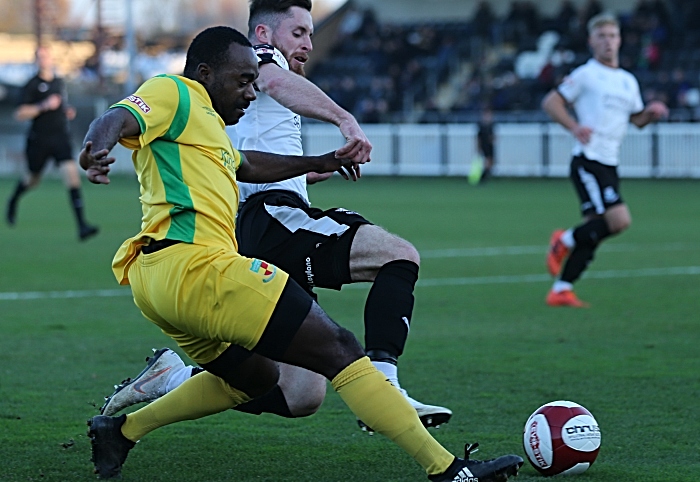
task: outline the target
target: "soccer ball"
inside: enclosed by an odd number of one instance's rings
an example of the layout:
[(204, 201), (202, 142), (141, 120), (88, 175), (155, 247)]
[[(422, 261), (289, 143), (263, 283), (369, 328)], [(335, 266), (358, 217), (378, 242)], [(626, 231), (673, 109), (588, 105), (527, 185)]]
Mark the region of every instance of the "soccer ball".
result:
[(583, 473), (592, 465), (598, 454), (601, 441), (601, 434), (598, 424), (592, 414), (585, 407), (570, 401), (555, 401), (542, 406), (531, 415), (525, 424), (523, 440), (525, 451), (528, 459), (535, 469), (545, 476), (564, 474), (570, 475)]

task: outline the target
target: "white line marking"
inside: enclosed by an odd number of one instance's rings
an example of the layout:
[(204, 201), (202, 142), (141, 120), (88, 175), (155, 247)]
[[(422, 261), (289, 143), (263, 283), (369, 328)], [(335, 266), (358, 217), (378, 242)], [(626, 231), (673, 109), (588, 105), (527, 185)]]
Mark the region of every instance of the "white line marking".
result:
[[(424, 287), (468, 285), (505, 284), (553, 281), (552, 277), (546, 274), (537, 274), (533, 275), (503, 276), (448, 278), (426, 279), (418, 281), (418, 287)], [(658, 268), (654, 268), (631, 270), (622, 270), (594, 271), (585, 273), (582, 278), (595, 279), (607, 279), (624, 278), (647, 277), (689, 275), (700, 275), (700, 266), (690, 266), (688, 267)]]
[[(552, 277), (546, 274), (532, 274), (530, 275), (511, 275), (476, 277), (444, 278), (422, 279), (418, 281), (418, 287), (426, 287), (501, 284), (530, 283), (552, 281)], [(124, 296), (131, 296), (131, 290), (127, 288), (121, 289), (69, 291), (30, 292), (0, 292), (0, 301), (52, 299), (119, 297)], [(590, 279), (612, 279), (646, 277), (700, 275), (700, 266), (688, 266), (686, 267), (652, 268), (621, 270), (593, 271), (585, 273), (583, 277)], [(367, 288), (367, 283), (347, 285), (344, 289), (358, 289)]]
[[(426, 259), (468, 257), (501, 256), (508, 255), (519, 255), (536, 254), (545, 257), (548, 247), (546, 246), (505, 246), (501, 247), (491, 247), (475, 248), (453, 249), (429, 250), (420, 251), (421, 258)], [(606, 244), (601, 248), (600, 252), (623, 252), (646, 251), (679, 251), (699, 248), (697, 243), (665, 243), (663, 244), (635, 245), (629, 244)]]
[(0, 292), (0, 301), (26, 300), (45, 299), (66, 299), (73, 298), (108, 297), (131, 296), (131, 289), (127, 289), (83, 290), (58, 291), (38, 292)]

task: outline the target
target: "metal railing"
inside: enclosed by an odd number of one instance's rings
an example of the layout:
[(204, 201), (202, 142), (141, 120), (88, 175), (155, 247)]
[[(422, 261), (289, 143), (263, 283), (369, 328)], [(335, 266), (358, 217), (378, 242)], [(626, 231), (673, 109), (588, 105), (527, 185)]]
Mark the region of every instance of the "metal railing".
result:
[[(369, 175), (424, 176), (466, 176), (477, 153), (476, 146), (477, 125), (473, 124), (370, 124), (362, 126), (373, 145), (372, 162), (364, 167), (363, 174)], [(619, 171), (622, 177), (637, 177), (700, 178), (700, 123), (662, 123), (639, 129), (631, 127), (622, 147)], [(493, 174), (497, 176), (530, 177), (567, 177), (573, 142), (572, 135), (558, 125), (549, 123), (527, 123), (507, 124), (495, 124), (495, 164)], [(312, 155), (336, 149), (344, 143), (336, 126), (310, 123), (302, 127), (305, 153)], [(24, 134), (16, 133), (0, 133), (0, 175), (17, 175), (23, 168)], [(117, 159), (113, 172), (132, 172), (130, 152), (118, 145), (113, 152)]]

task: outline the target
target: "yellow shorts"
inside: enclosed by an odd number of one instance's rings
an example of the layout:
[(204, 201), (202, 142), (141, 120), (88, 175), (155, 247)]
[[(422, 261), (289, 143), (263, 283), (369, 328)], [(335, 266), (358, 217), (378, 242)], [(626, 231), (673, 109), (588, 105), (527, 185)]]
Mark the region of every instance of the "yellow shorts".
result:
[(129, 269), (129, 278), (135, 302), (146, 318), (161, 328), (164, 333), (174, 339), (193, 361), (200, 364), (212, 362), (232, 343), (251, 350), (255, 347), (265, 329), (288, 279), (287, 273), (263, 261), (244, 257), (233, 251), (191, 244), (181, 243), (147, 255), (141, 253)]

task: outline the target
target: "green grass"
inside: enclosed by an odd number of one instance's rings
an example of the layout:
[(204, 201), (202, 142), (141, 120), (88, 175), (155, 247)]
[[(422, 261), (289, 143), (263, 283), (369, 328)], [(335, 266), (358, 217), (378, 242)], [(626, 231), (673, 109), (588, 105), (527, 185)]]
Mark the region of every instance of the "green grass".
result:
[[(579, 218), (574, 193), (567, 180), (497, 180), (474, 188), (463, 179), (395, 179), (365, 178), (356, 184), (333, 180), (310, 188), (315, 205), (350, 207), (414, 243), (423, 254), (421, 281), (443, 280), (443, 285), (418, 287), (411, 335), (400, 369), (402, 383), (415, 398), (452, 407), (454, 420), (433, 434), (449, 449), (459, 455), (465, 442), (481, 442), (480, 458), (522, 452), (522, 428), (529, 414), (543, 403), (558, 399), (576, 400), (594, 413), (603, 431), (602, 448), (596, 464), (576, 480), (593, 481), (697, 482), (700, 471), (700, 417), (697, 412), (700, 389), (700, 333), (697, 274), (673, 274), (669, 268), (700, 267), (700, 182), (624, 180), (623, 193), (633, 212), (633, 228), (602, 246), (588, 276), (577, 284), (577, 293), (593, 305), (589, 310), (551, 309), (542, 302), (551, 281), (517, 277), (544, 274), (543, 254), (552, 228), (572, 226)], [(150, 348), (174, 344), (141, 316), (127, 296), (16, 300), (0, 299), (0, 481), (93, 481), (85, 421), (94, 414), (113, 384), (140, 371)], [(231, 411), (197, 421), (178, 423), (147, 435), (131, 453), (124, 469), (124, 481), (426, 481), (419, 466), (383, 437), (360, 434), (351, 413), (331, 389), (321, 411), (308, 419), (285, 420), (270, 416), (255, 417)], [(0, 226), (0, 293), (117, 289), (109, 264), (118, 246), (139, 228), (138, 186), (132, 178), (116, 178), (110, 187), (84, 186), (88, 218), (102, 227), (100, 236), (79, 244), (64, 188), (50, 180), (22, 200), (16, 229)], [(362, 309), (367, 287), (320, 293), (320, 302), (332, 317), (362, 337)], [(477, 255), (476, 248), (526, 247), (523, 254)], [(518, 482), (542, 480), (531, 467), (525, 466)], [(7, 197), (14, 183), (1, 180), (0, 199)], [(464, 250), (446, 258), (445, 250)]]

